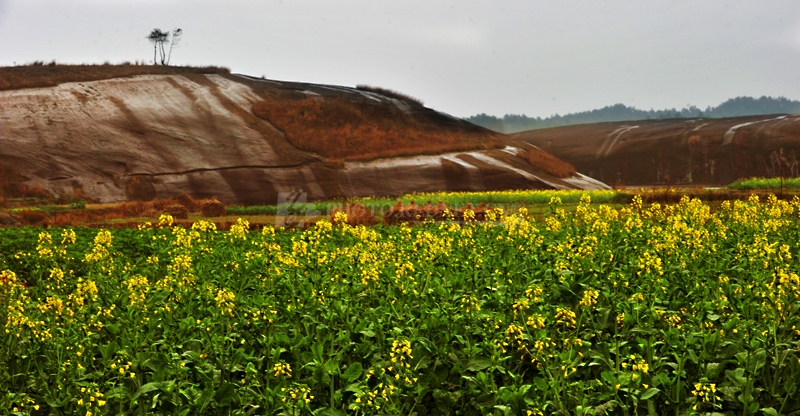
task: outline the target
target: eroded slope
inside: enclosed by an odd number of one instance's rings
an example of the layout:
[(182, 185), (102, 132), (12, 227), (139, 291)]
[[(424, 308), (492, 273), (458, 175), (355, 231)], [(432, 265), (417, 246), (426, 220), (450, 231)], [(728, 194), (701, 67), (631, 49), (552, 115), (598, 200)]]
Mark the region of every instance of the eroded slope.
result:
[[(38, 187), (56, 196), (83, 195), (100, 202), (172, 197), (184, 193), (200, 198), (213, 196), (230, 203), (276, 203), (282, 193), (302, 189), (309, 200), (336, 197), (395, 194), (418, 191), (604, 186), (594, 182), (581, 182), (579, 174), (560, 174), (530, 154), (537, 153), (534, 147), (398, 98), (351, 88), (260, 80), (237, 75), (192, 73), (180, 75), (147, 75), (87, 82), (64, 83), (55, 87), (0, 91), (0, 162), (25, 179), (27, 185)], [(314, 148), (313, 129), (299, 135), (296, 128), (308, 120), (296, 114), (272, 124), (273, 114), (258, 109), (259, 103), (278, 100), (270, 108), (279, 108), (282, 99), (288, 109), (294, 101), (307, 104), (306, 98), (324, 106), (331, 103), (357, 115), (367, 113), (365, 104), (391, 110), (391, 117), (376, 118), (367, 114), (349, 124), (353, 137), (373, 146), (373, 152), (364, 151), (364, 143), (350, 147), (350, 154), (329, 154), (337, 146)], [(409, 142), (414, 146), (403, 148), (379, 137), (382, 132), (392, 132), (398, 141), (415, 134), (414, 130), (425, 132)], [(330, 121), (312, 127), (331, 138), (348, 137)], [(417, 146), (427, 138), (446, 137), (450, 140), (425, 149)], [(365, 139), (370, 133), (380, 140)]]
[(533, 144), (574, 165), (577, 170), (608, 184), (634, 186), (693, 184), (712, 185), (726, 185), (740, 178), (755, 177), (800, 176), (800, 168), (797, 157), (800, 152), (800, 115), (767, 115), (717, 119), (681, 119), (589, 124), (528, 131), (512, 135), (521, 140)]

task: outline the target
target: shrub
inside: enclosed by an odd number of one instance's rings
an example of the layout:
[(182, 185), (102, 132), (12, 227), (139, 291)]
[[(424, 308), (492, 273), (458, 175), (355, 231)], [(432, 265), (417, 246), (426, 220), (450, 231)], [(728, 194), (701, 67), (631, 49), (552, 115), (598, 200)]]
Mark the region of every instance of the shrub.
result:
[(198, 204), (192, 197), (187, 194), (182, 194), (177, 197), (173, 198), (173, 202), (180, 205), (184, 206), (189, 212), (196, 212), (198, 209)]
[(226, 209), (224, 204), (223, 204), (215, 198), (210, 200), (203, 203), (201, 207), (201, 212), (204, 217), (221, 217), (226, 215)]
[(188, 219), (188, 209), (182, 205), (176, 203), (169, 205), (165, 208), (166, 212), (176, 219)]
[(354, 203), (347, 203), (331, 209), (330, 219), (331, 223), (335, 220), (337, 213), (342, 212), (347, 215), (347, 224), (352, 226), (363, 225), (375, 225), (377, 222), (376, 218), (371, 209), (363, 205)]
[(45, 212), (38, 210), (23, 210), (18, 212), (17, 216), (22, 223), (29, 225), (42, 225), (46, 223), (48, 218), (47, 214)]
[(399, 99), (407, 102), (416, 104), (420, 106), (424, 106), (423, 102), (419, 99), (391, 89), (360, 84), (356, 86), (356, 89), (366, 91), (377, 93), (383, 95), (387, 97)]

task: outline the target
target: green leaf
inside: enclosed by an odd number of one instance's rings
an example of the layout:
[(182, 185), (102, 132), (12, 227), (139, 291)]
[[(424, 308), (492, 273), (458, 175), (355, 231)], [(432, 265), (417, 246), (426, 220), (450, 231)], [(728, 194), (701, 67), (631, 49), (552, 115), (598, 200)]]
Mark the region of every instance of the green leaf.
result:
[(319, 364), (323, 364), (323, 356), (324, 346), (321, 342), (317, 342), (312, 345), (311, 351), (312, 350), (314, 360)]
[(363, 367), (361, 363), (356, 361), (348, 366), (342, 375), (345, 380), (349, 383), (353, 382), (359, 378), (363, 372)]
[(338, 365), (337, 362), (331, 359), (324, 363), (323, 367), (326, 372), (329, 375), (335, 375), (338, 369)]
[(214, 397), (219, 407), (225, 407), (229, 405), (234, 399), (236, 396), (235, 384), (225, 382), (220, 387)]
[(534, 384), (538, 391), (546, 391), (549, 389), (549, 385), (545, 379), (540, 377), (535, 377), (534, 380)]
[(362, 390), (359, 384), (357, 383), (351, 383), (345, 387), (344, 391), (351, 392), (358, 394), (362, 392)]
[(165, 290), (161, 290), (163, 291), (158, 291), (149, 299), (155, 304), (160, 304), (165, 303), (165, 302), (169, 297), (171, 295), (171, 291)]
[[(104, 360), (108, 361), (112, 358), (115, 353), (120, 349), (117, 343), (112, 340), (108, 345), (99, 346), (98, 348)], [(108, 329), (108, 326), (104, 327)]]
[(611, 385), (615, 385), (617, 383), (617, 379), (612, 373), (608, 371), (605, 371), (601, 373), (601, 378)]
[(744, 376), (745, 368), (740, 367), (733, 370), (727, 370), (725, 371), (727, 378), (735, 383), (737, 387), (742, 387), (746, 384), (747, 380)]
[(759, 371), (765, 364), (767, 355), (766, 350), (762, 349), (759, 349), (751, 356), (747, 366), (747, 369), (751, 372), (755, 373)]
[(778, 412), (774, 408), (770, 407), (768, 408), (764, 408), (760, 409), (761, 412), (769, 416), (778, 416)]
[(192, 330), (191, 329), (195, 326), (195, 318), (191, 317), (188, 317), (183, 319), (180, 323), (180, 327), (181, 331), (187, 332)]
[(314, 413), (315, 415), (322, 416), (346, 416), (346, 413), (340, 410), (336, 409), (323, 409), (318, 413)]
[(167, 362), (167, 356), (163, 353), (157, 353), (149, 357), (142, 362), (142, 367), (148, 368), (154, 372), (157, 372), (165, 367)]
[(722, 386), (717, 389), (723, 396), (723, 400), (732, 402), (736, 402), (736, 396), (739, 391), (741, 391), (741, 387), (727, 386)]
[(510, 415), (512, 414), (512, 410), (509, 406), (501, 405), (495, 405), (494, 408), (499, 410), (503, 412), (504, 415)]
[(653, 397), (660, 392), (660, 389), (653, 387), (652, 387), (648, 389), (641, 395), (640, 400), (647, 400)]
[(131, 401), (134, 401), (142, 395), (153, 391), (160, 390), (162, 386), (163, 382), (151, 382), (141, 386), (137, 391), (131, 398)]
[(716, 379), (724, 368), (724, 364), (723, 366), (722, 363), (710, 363), (707, 365), (706, 372), (706, 376), (707, 378), (712, 380)]
[(214, 391), (213, 387), (209, 386), (203, 393), (199, 398), (200, 408), (197, 414), (203, 414), (203, 413), (207, 406), (211, 403), (214, 398)]
[(473, 358), (468, 361), (466, 368), (466, 370), (471, 371), (475, 371), (475, 372), (483, 370), (487, 368), (492, 365), (492, 361), (490, 359), (482, 358)]

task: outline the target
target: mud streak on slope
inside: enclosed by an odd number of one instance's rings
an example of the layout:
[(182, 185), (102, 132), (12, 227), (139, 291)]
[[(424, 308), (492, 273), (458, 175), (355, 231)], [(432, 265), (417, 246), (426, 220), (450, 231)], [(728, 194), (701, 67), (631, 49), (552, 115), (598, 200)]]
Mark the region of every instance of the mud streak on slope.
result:
[[(219, 86), (203, 75), (190, 74), (184, 76), (188, 79), (202, 86), (207, 87), (225, 108), (240, 117), (246, 124), (251, 129), (261, 134), (264, 138), (264, 144), (269, 147), (280, 160), (296, 163), (303, 162), (307, 162), (319, 159), (296, 148), (289, 143), (281, 132), (265, 121), (255, 116), (249, 111), (245, 110), (221, 93)], [(303, 154), (303, 156), (298, 156), (298, 154)]]

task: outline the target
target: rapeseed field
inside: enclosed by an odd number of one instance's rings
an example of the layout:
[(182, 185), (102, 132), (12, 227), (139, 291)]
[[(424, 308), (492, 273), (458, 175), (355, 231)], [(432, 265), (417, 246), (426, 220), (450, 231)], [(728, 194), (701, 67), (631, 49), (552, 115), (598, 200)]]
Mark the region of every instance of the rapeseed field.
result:
[(410, 226), (349, 226), (341, 213), (306, 230), (253, 229), (241, 219), (228, 231), (218, 231), (212, 222), (198, 220), (190, 229), (174, 226), (168, 214), (135, 230), (0, 228), (0, 413), (24, 415), (279, 415), (591, 415), (798, 414), (800, 410), (800, 199), (732, 201), (715, 207), (687, 198), (674, 205), (644, 205), (638, 197), (620, 209), (592, 203), (588, 194), (568, 213), (552, 194), (547, 215), (537, 220), (523, 208), (513, 212), (490, 210), (484, 222), (447, 220)]

